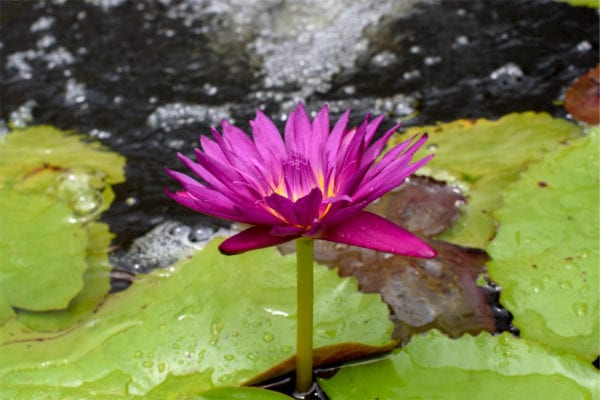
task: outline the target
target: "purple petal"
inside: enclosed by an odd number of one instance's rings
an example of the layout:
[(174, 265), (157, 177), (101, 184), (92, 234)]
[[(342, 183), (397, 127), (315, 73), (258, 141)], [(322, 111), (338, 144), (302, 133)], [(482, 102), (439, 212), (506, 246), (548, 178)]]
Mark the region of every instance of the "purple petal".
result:
[[(258, 109), (255, 120), (250, 121), (253, 133), (254, 141), (259, 151), (264, 152), (269, 151), (278, 159), (286, 158), (286, 151), (284, 143), (280, 133), (272, 121), (262, 113), (263, 112)], [(263, 153), (263, 158), (267, 158)]]
[(288, 152), (298, 152), (302, 154), (308, 154), (309, 144), (310, 142), (315, 140), (312, 134), (312, 126), (308, 115), (302, 103), (299, 101), (297, 108), (289, 116), (285, 126), (285, 144)]
[[(387, 131), (364, 152), (363, 158), (360, 165), (370, 164), (375, 161), (382, 151), (385, 145), (389, 139), (397, 130), (400, 126), (400, 124), (395, 124), (391, 129)], [(409, 140), (406, 146), (411, 142)], [(396, 148), (400, 146), (395, 146)]]
[(314, 188), (310, 193), (303, 197), (297, 200), (294, 204), (294, 210), (296, 215), (296, 219), (301, 226), (307, 226), (311, 224), (318, 216), (320, 207), (323, 197), (321, 192), (319, 188)]
[(366, 143), (370, 143), (375, 135), (376, 132), (379, 126), (384, 118), (384, 115), (380, 115), (368, 124), (366, 133), (365, 140)]
[(327, 162), (330, 168), (334, 167), (337, 156), (342, 140), (343, 136), (346, 131), (349, 119), (350, 110), (348, 109), (338, 120), (334, 126), (327, 140), (324, 157), (326, 157)]
[(205, 198), (198, 198), (192, 195), (188, 192), (181, 192), (173, 193), (165, 189), (166, 194), (178, 203), (195, 211), (208, 215), (223, 219), (245, 223), (253, 223), (250, 221), (245, 221), (245, 219), (239, 216), (233, 209), (226, 206), (227, 203), (216, 205)]
[(436, 252), (426, 243), (416, 236), (384, 218), (369, 212), (361, 211), (349, 219), (334, 226), (328, 227), (319, 238), (325, 240), (357, 246), (390, 253), (422, 258), (432, 258), (436, 256)]
[(294, 203), (288, 198), (280, 195), (276, 193), (274, 193), (264, 198), (264, 201), (267, 206), (271, 208), (279, 214), (285, 221), (282, 221), (292, 225), (297, 225), (298, 221), (296, 217), (296, 213), (294, 211)]
[(239, 233), (226, 240), (219, 246), (219, 250), (226, 255), (233, 255), (256, 249), (278, 245), (297, 238), (301, 235), (283, 236), (276, 236), (269, 233), (271, 226), (254, 226)]

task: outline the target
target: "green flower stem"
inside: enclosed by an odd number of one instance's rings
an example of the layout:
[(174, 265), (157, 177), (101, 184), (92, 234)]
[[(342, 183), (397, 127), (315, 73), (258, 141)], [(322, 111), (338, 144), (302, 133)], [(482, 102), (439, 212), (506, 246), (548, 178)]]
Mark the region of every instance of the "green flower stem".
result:
[(307, 393), (310, 389), (312, 385), (313, 359), (313, 247), (313, 239), (303, 238), (298, 238), (296, 242), (297, 268), (297, 343), (296, 366), (296, 393)]

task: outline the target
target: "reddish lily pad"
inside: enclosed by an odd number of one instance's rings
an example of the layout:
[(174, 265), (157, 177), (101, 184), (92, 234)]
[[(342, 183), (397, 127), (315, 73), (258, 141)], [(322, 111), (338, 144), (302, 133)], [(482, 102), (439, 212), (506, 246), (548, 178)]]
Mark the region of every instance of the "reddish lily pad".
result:
[(532, 339), (579, 355), (591, 361), (598, 356), (600, 331), (600, 265), (599, 209), (600, 201), (599, 170), (599, 130), (597, 126), (588, 137), (569, 142), (524, 173), (519, 181), (507, 188), (503, 207), (495, 213), (500, 222), (499, 233), (487, 249), (494, 260), (489, 265), (490, 276), (503, 287), (501, 302), (513, 312), (515, 325), (520, 328), (522, 337)]
[(600, 124), (600, 64), (591, 69), (577, 80), (567, 91), (565, 96), (564, 105), (567, 111), (575, 118), (589, 124)]
[(436, 181), (431, 178), (412, 176), (405, 181), (398, 189), (388, 193), (376, 202), (368, 206), (368, 210), (383, 216), (422, 238), (430, 238), (450, 228), (460, 215), (460, 207), (466, 200), (457, 187), (448, 185), (443, 182)]

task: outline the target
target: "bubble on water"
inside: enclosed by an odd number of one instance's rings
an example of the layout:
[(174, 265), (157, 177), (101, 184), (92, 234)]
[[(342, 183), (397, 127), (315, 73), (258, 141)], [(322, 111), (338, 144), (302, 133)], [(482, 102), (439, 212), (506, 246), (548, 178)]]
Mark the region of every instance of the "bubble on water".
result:
[(408, 80), (417, 79), (421, 77), (421, 73), (419, 70), (415, 69), (415, 70), (408, 71), (403, 73), (403, 79)]
[(99, 129), (92, 129), (89, 133), (90, 136), (103, 140), (105, 139), (109, 139), (112, 135), (112, 133), (111, 132)]
[(56, 39), (54, 36), (50, 35), (43, 35), (36, 43), (36, 47), (40, 49), (44, 49), (50, 47), (54, 44), (56, 43)]
[(37, 103), (33, 100), (29, 100), (10, 113), (9, 120), (9, 124), (17, 128), (23, 128), (30, 124), (33, 120), (33, 110)]
[(128, 251), (118, 251), (111, 253), (111, 262), (118, 268), (137, 273), (146, 273), (156, 268), (165, 268), (177, 262), (178, 260), (192, 256), (195, 252), (203, 248), (209, 240), (218, 235), (227, 235), (231, 232), (208, 225), (189, 226), (176, 221), (169, 220), (160, 224), (144, 235), (134, 240)]
[(432, 66), (441, 63), (442, 59), (442, 57), (440, 56), (426, 56), (423, 61), (426, 66)]
[(457, 47), (464, 46), (468, 44), (469, 44), (469, 39), (468, 37), (464, 35), (460, 35), (455, 38), (454, 45), (452, 46)]
[(398, 60), (396, 54), (393, 53), (387, 50), (377, 54), (371, 59), (371, 63), (373, 66), (380, 67), (387, 67), (397, 62)]
[(490, 78), (495, 80), (501, 78), (505, 77), (518, 78), (523, 76), (524, 74), (521, 68), (517, 64), (510, 62), (508, 62), (490, 73)]
[(30, 31), (34, 33), (37, 32), (43, 31), (49, 29), (53, 26), (55, 22), (55, 18), (53, 17), (46, 16), (42, 16), (33, 23), (30, 28)]
[(65, 89), (65, 93), (64, 97), (65, 99), (65, 103), (69, 105), (73, 105), (85, 102), (86, 98), (86, 88), (85, 84), (79, 82), (72, 78), (67, 81)]
[(592, 46), (589, 41), (585, 40), (584, 40), (577, 44), (576, 49), (581, 52), (586, 52), (592, 49)]
[(87, 0), (89, 3), (95, 6), (102, 7), (103, 11), (107, 11), (115, 7), (117, 7), (127, 2), (127, 0)]

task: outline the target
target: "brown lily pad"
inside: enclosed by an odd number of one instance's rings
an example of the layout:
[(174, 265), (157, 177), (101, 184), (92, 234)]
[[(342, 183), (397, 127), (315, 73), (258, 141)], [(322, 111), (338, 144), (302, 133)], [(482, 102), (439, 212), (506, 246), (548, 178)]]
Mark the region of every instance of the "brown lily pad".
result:
[(337, 267), (341, 276), (356, 276), (363, 293), (379, 293), (392, 311), (391, 318), (395, 325), (394, 337), (405, 342), (415, 333), (437, 328), (452, 337), (458, 337), (465, 333), (477, 333), (483, 330), (493, 332), (495, 328), (495, 318), (488, 302), (486, 293), (476, 282), (478, 276), (483, 273), (484, 264), (490, 259), (483, 250), (465, 248), (441, 241), (434, 241), (430, 243), (438, 253), (437, 257), (429, 260), (388, 254), (351, 246), (343, 246), (322, 242), (317, 243), (315, 250), (315, 260), (331, 267)]
[(396, 190), (385, 195), (377, 202), (370, 205), (367, 209), (375, 213), (383, 216), (419, 236), (430, 238), (448, 229), (460, 215), (460, 207), (466, 200), (457, 187), (427, 177), (411, 176)]
[(575, 118), (589, 124), (600, 124), (600, 63), (575, 81), (573, 85), (569, 87), (565, 96), (564, 105), (566, 110)]

